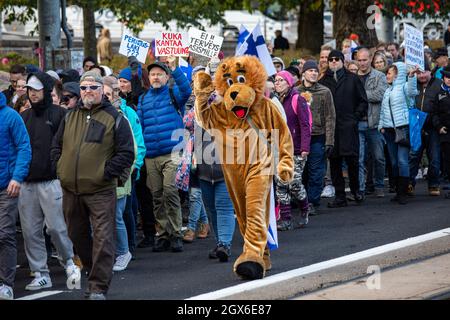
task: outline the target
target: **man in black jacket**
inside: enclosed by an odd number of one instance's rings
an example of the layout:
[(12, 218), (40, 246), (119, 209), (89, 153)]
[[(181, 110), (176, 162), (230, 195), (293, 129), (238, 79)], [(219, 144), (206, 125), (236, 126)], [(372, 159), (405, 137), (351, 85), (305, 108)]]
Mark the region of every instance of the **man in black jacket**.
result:
[(427, 155), (429, 161), (428, 174), (428, 178), (427, 176), (429, 196), (440, 196), (440, 183), (439, 179), (440, 173), (440, 153), (439, 132), (432, 125), (431, 114), (434, 102), (438, 95), (441, 89), (442, 81), (432, 76), (429, 65), (426, 60), (425, 65), (425, 70), (417, 74), (419, 95), (416, 96), (415, 107), (429, 114), (422, 129), (421, 139), (422, 143), (420, 149), (415, 152), (411, 150), (409, 159), (410, 175), (410, 183), (408, 189), (408, 194), (413, 195), (416, 182), (415, 178), (417, 174), (424, 150), (426, 149)]
[(345, 182), (342, 170), (342, 166), (344, 159), (348, 167), (348, 171), (350, 182), (350, 189), (358, 204), (362, 202), (364, 198), (363, 194), (359, 190), (359, 143), (358, 122), (364, 119), (367, 115), (368, 104), (365, 90), (358, 76), (347, 71), (344, 67), (344, 56), (340, 51), (332, 50), (328, 57), (329, 68), (326, 72), (324, 76), (319, 82), (330, 89), (332, 94), (336, 112), (335, 142), (333, 151), (330, 158), (330, 167), (332, 179), (336, 192), (335, 200), (327, 205), (328, 207), (334, 208), (347, 206), (345, 191)]
[(50, 155), (50, 148), (54, 136), (65, 116), (65, 109), (52, 104), (51, 93), (55, 82), (51, 76), (42, 72), (30, 73), (27, 79), (27, 93), (32, 107), (24, 112), (22, 114), (30, 139), (32, 151), (32, 159), (28, 176), (22, 186), (19, 197), (19, 210), (22, 229), (25, 245), (25, 250), (31, 270), (35, 276), (31, 283), (26, 286), (25, 290), (38, 290), (51, 287), (52, 285), (47, 264), (47, 254), (43, 231), (44, 225), (65, 265), (67, 277), (78, 281), (80, 277), (80, 271), (73, 261), (73, 245), (68, 236), (66, 224), (64, 218), (62, 204), (62, 192), (60, 183), (56, 176), (56, 173), (51, 166)]
[[(444, 167), (445, 165), (444, 169), (449, 175), (450, 171), (450, 66), (448, 66), (443, 69), (442, 73), (443, 77), (443, 84), (442, 84), (439, 92), (434, 101), (432, 111), (432, 122), (433, 126), (439, 133), (440, 141), (440, 145), (442, 152)], [(445, 197), (450, 200), (450, 191), (447, 191)]]

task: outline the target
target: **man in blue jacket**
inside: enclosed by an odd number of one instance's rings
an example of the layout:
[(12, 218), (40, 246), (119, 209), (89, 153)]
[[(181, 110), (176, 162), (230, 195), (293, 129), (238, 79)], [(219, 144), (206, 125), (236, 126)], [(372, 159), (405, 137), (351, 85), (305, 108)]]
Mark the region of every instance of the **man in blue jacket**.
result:
[(6, 106), (6, 98), (4, 94), (0, 92), (0, 144), (2, 147), (0, 149), (0, 300), (6, 300), (13, 299), (13, 288), (17, 262), (16, 235), (16, 218), (18, 198), (21, 184), (28, 175), (29, 167), (31, 160), (31, 150), (29, 137), (24, 123), (20, 115), (11, 108)]
[[(147, 92), (140, 97), (138, 105), (138, 113), (142, 126), (146, 151), (147, 184), (152, 193), (155, 218), (160, 227), (153, 251), (158, 252), (166, 251), (170, 249), (174, 252), (183, 252), (182, 234), (181, 230), (182, 224), (181, 206), (178, 191), (175, 185), (175, 179), (176, 169), (180, 160), (179, 149), (176, 151), (183, 138), (183, 124), (182, 117), (184, 113), (184, 106), (191, 93), (191, 88), (188, 80), (180, 68), (176, 67), (175, 57), (167, 57), (168, 65), (158, 62), (148, 65), (148, 70), (151, 87)], [(171, 74), (175, 84), (170, 88), (168, 82)]]

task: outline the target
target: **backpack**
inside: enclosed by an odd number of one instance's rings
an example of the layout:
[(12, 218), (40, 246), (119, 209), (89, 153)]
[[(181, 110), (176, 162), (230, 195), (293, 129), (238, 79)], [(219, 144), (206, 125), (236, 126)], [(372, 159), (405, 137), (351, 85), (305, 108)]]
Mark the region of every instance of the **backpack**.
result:
[[(292, 98), (292, 107), (295, 114), (298, 115), (298, 98), (299, 94), (294, 94)], [(310, 127), (310, 128), (312, 132), (312, 125), (313, 121), (312, 119), (312, 115), (309, 104), (307, 102), (308, 114), (309, 123)]]

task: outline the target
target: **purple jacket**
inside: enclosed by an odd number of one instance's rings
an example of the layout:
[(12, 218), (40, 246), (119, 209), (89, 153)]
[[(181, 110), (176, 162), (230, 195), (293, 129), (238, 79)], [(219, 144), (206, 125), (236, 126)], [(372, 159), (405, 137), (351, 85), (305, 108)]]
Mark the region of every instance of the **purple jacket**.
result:
[[(311, 126), (309, 116), (309, 107), (306, 101), (295, 89), (291, 89), (291, 90), (286, 96), (282, 104), (283, 104), (287, 119), (287, 124), (290, 130), (292, 137), (294, 145), (294, 155), (299, 155), (303, 152), (310, 152), (311, 130)], [(298, 95), (297, 114), (294, 111), (292, 104), (292, 97), (297, 94)]]

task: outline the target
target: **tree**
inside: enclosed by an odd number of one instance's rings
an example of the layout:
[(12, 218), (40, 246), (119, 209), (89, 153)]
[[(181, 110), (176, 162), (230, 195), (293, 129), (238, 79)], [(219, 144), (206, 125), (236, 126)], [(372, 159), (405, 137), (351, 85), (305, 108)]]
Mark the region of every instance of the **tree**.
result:
[(353, 33), (357, 34), (360, 40), (360, 44), (370, 47), (376, 46), (378, 42), (375, 28), (371, 28), (369, 29), (367, 24), (369, 16), (367, 12), (368, 7), (374, 4), (374, 0), (350, 0), (342, 1), (332, 0), (333, 16), (333, 28), (334, 38), (336, 39), (336, 43), (338, 50), (343, 40), (349, 37)]
[[(84, 34), (83, 43), (85, 55), (90, 55), (96, 58), (96, 37), (94, 12), (106, 10), (110, 10), (115, 14), (119, 21), (125, 23), (129, 29), (136, 33), (142, 30), (147, 21), (159, 22), (168, 27), (168, 22), (172, 20), (176, 20), (179, 27), (195, 26), (204, 29), (200, 21), (204, 19), (208, 20), (210, 24), (215, 24), (219, 22), (225, 22), (222, 17), (225, 10), (231, 6), (235, 1), (229, 0), (216, 1), (210, 0), (137, 0), (133, 1), (131, 6), (129, 0), (69, 0), (67, 5), (76, 5), (83, 8), (83, 26)], [(4, 22), (8, 23), (15, 20), (24, 23), (31, 20), (36, 21), (36, 0), (1, 0), (0, 7), (6, 18)], [(18, 6), (22, 6), (25, 10), (18, 10)]]
[(298, 17), (298, 36), (296, 46), (296, 48), (303, 48), (313, 53), (319, 52), (324, 40), (324, 23), (323, 19), (324, 7), (324, 0), (305, 0), (301, 2)]

